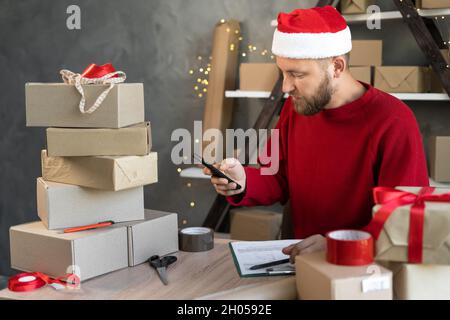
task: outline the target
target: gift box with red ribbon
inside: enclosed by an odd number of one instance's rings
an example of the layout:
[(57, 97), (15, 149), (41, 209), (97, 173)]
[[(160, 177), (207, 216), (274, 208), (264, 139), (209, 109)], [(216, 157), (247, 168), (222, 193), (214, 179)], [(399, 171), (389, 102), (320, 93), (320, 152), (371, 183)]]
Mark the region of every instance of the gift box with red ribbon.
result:
[(142, 83), (124, 83), (127, 75), (122, 71), (117, 70), (109, 63), (101, 66), (91, 64), (80, 74), (65, 69), (60, 71), (64, 83), (29, 83), (25, 84), (26, 108), (26, 126), (85, 128), (121, 128), (143, 122), (145, 114), (144, 105), (144, 92)]
[(393, 261), (424, 264), (450, 264), (450, 189), (446, 188), (422, 187), (398, 187), (394, 188), (376, 187), (374, 191), (375, 205), (373, 209), (373, 219), (363, 230), (370, 232), (376, 241), (376, 261)]

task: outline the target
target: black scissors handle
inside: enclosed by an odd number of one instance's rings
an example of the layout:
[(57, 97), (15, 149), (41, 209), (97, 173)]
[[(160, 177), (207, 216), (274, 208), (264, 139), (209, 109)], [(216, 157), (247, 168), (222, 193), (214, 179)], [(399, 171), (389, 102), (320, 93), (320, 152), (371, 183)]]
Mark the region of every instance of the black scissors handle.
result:
[(173, 256), (166, 256), (162, 258), (161, 258), (157, 255), (153, 255), (155, 256), (150, 257), (149, 261), (151, 265), (155, 268), (167, 267), (168, 266), (173, 263), (177, 261), (177, 257)]

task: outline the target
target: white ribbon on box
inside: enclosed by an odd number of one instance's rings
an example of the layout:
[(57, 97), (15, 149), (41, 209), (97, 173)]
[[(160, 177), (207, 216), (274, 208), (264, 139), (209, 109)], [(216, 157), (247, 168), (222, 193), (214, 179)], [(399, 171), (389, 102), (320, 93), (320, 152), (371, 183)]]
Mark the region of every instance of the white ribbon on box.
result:
[[(81, 95), (81, 99), (79, 105), (79, 109), (81, 113), (86, 114), (84, 113), (90, 114), (94, 112), (101, 104), (115, 84), (124, 82), (126, 78), (126, 74), (121, 71), (116, 71), (112, 73), (107, 74), (99, 78), (90, 78), (82, 77), (80, 73), (75, 73), (69, 70), (63, 69), (60, 73), (64, 82), (64, 83), (74, 85), (78, 91)], [(85, 84), (110, 84), (110, 86), (101, 93), (96, 100), (93, 105), (86, 110), (85, 105), (86, 101), (84, 91), (82, 87)]]

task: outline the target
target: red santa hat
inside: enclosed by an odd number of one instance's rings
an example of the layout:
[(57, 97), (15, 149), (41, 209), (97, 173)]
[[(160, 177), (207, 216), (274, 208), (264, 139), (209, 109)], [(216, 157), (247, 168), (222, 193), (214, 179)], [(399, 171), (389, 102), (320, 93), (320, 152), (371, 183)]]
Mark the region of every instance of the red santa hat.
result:
[(272, 52), (273, 54), (281, 57), (299, 59), (315, 59), (326, 58), (341, 55), (351, 51), (352, 47), (350, 30), (345, 20), (339, 12), (333, 7), (329, 6), (306, 9), (297, 9), (289, 13), (280, 13), (278, 17), (278, 25), (273, 37)]

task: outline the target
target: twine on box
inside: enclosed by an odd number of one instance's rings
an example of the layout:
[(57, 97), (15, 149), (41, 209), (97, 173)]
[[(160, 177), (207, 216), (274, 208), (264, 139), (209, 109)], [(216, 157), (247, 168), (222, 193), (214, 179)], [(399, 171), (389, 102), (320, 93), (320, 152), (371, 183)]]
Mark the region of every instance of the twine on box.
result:
[[(86, 114), (84, 113), (90, 114), (99, 108), (103, 101), (107, 96), (109, 92), (114, 86), (116, 84), (124, 82), (126, 78), (126, 74), (121, 71), (117, 71), (110, 73), (98, 78), (88, 78), (84, 77), (80, 74), (65, 69), (60, 71), (64, 83), (74, 85), (80, 94), (81, 95), (81, 99), (79, 103), (79, 109), (81, 113)], [(109, 87), (102, 92), (97, 98), (93, 105), (86, 110), (85, 107), (86, 102), (85, 95), (82, 85), (86, 84), (109, 84)]]

